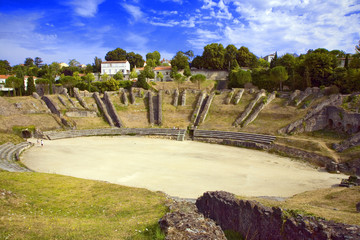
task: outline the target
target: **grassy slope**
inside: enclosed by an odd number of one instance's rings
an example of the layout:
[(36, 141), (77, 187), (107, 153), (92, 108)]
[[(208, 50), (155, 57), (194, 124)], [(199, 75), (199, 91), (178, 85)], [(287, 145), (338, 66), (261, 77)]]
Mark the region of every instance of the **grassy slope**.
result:
[[(238, 131), (239, 129), (234, 128), (232, 125), (235, 121), (237, 117), (239, 117), (246, 107), (255, 96), (252, 94), (244, 93), (238, 105), (234, 105), (233, 103), (227, 104), (229, 105), (224, 104), (225, 99), (227, 98), (228, 92), (224, 92), (219, 95), (215, 95), (211, 106), (209, 110), (208, 115), (205, 120), (200, 126), (199, 129), (223, 130), (226, 131)], [(234, 96), (237, 94), (235, 92)]]
[(338, 222), (350, 224), (355, 224), (359, 225), (360, 221), (360, 214), (356, 212), (356, 205), (360, 200), (360, 187), (354, 187), (352, 188), (337, 188), (323, 189), (301, 193), (294, 196), (282, 202), (261, 198), (249, 198), (239, 197), (243, 199), (255, 200), (267, 206), (276, 206), (287, 209), (295, 210), (295, 212), (313, 215)]
[(167, 200), (164, 194), (151, 192), (145, 189), (131, 188), (98, 181), (93, 181), (51, 174), (33, 173), (16, 173), (0, 172), (0, 239), (155, 239), (155, 233), (158, 229), (157, 224), (158, 219), (164, 215), (167, 210), (163, 203)]
[[(186, 104), (187, 105), (183, 106), (178, 105), (177, 107), (173, 106), (173, 92), (172, 90), (172, 94), (168, 95), (169, 94), (163, 94), (163, 102), (162, 106), (163, 114), (163, 122), (162, 127), (167, 128), (171, 128), (175, 127), (186, 128), (190, 125), (190, 119), (195, 107), (198, 98), (198, 94), (187, 91), (186, 96)], [(180, 103), (180, 98), (181, 94), (179, 97), (179, 101)]]
[(11, 143), (17, 144), (25, 141), (24, 140), (24, 139), (18, 136), (19, 135), (4, 133), (0, 133), (0, 145), (1, 145), (8, 142), (13, 142)]

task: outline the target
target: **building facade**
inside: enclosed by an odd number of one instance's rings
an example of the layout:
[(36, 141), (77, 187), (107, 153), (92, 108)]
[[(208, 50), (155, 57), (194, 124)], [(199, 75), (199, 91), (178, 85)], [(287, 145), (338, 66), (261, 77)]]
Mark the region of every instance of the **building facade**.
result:
[(102, 62), (101, 65), (101, 74), (115, 75), (118, 72), (122, 72), (124, 75), (129, 74), (130, 74), (130, 64), (127, 60), (125, 61), (110, 61)]

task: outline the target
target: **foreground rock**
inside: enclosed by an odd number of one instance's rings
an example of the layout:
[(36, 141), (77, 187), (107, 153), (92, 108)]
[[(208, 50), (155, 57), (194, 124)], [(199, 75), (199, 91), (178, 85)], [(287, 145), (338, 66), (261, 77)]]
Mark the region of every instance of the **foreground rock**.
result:
[(191, 203), (182, 201), (180, 202), (174, 202), (169, 206), (171, 211), (164, 216), (164, 217), (159, 220), (160, 228), (165, 232), (167, 240), (186, 240), (190, 239), (195, 240), (226, 240), (226, 237), (221, 229), (213, 220), (206, 218), (201, 214), (197, 210), (195, 205)]
[(264, 239), (271, 240), (280, 240), (284, 239), (289, 240), (311, 239), (315, 240), (332, 239), (342, 240), (349, 239), (360, 239), (360, 226), (343, 224), (316, 218), (312, 216), (306, 216), (290, 211), (286, 211), (276, 207), (271, 208), (264, 206), (257, 202), (253, 201), (248, 201), (236, 199), (234, 195), (227, 192), (220, 191), (218, 192), (207, 192), (195, 202), (199, 212), (212, 219), (224, 229), (230, 229), (235, 231), (246, 237), (246, 239), (260, 240)]

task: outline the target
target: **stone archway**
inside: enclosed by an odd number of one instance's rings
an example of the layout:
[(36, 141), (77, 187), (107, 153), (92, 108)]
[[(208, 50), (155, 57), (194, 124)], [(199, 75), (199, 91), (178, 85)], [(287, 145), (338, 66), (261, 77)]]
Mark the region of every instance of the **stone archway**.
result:
[(31, 138), (32, 137), (32, 133), (28, 130), (23, 130), (22, 133), (22, 137), (25, 138)]

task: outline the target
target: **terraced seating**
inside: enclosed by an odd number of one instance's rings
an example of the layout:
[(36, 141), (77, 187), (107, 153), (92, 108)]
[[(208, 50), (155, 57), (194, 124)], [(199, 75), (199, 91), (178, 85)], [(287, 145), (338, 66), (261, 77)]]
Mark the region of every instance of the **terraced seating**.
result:
[(274, 141), (276, 137), (274, 136), (268, 135), (256, 134), (240, 132), (231, 132), (221, 131), (201, 130), (195, 130), (194, 133), (194, 137), (197, 138), (209, 138), (224, 139), (235, 140), (252, 142), (266, 144), (270, 144)]
[(154, 128), (110, 128), (106, 129), (92, 129), (80, 130), (58, 131), (54, 131), (44, 132), (45, 135), (51, 140), (67, 138), (81, 137), (88, 136), (100, 136), (123, 135), (152, 135), (169, 136), (178, 137), (179, 135), (184, 136), (187, 130), (183, 129), (176, 129)]
[(19, 165), (15, 160), (19, 160), (19, 157), (22, 151), (31, 146), (31, 143), (25, 142), (15, 145), (12, 143), (6, 143), (2, 145), (0, 145), (0, 168), (11, 172), (30, 172), (30, 170), (25, 167)]

